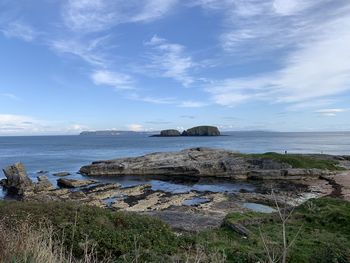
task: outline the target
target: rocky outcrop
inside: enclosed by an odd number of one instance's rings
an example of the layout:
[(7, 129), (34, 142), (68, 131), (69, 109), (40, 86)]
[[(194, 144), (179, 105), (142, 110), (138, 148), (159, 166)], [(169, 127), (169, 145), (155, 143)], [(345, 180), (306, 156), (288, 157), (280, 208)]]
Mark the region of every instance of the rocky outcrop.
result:
[(177, 130), (173, 129), (162, 130), (159, 135), (153, 135), (150, 137), (168, 137), (187, 136), (220, 136), (220, 132), (218, 128), (214, 126), (197, 126), (186, 130), (181, 133)]
[(17, 195), (21, 196), (27, 191), (33, 190), (34, 185), (33, 184), (33, 183), (28, 176), (25, 169), (24, 165), (21, 163), (14, 163), (16, 164), (6, 167), (8, 168), (3, 169), (4, 174), (6, 178), (2, 182), (3, 188), (7, 190), (9, 192), (8, 193)]
[(163, 130), (160, 132), (160, 136), (163, 137), (168, 137), (179, 136), (182, 134), (177, 130), (173, 129), (169, 129), (167, 130)]
[(188, 129), (182, 133), (182, 136), (220, 136), (220, 132), (218, 128), (214, 126), (198, 126), (196, 127), (195, 127)]
[(294, 180), (317, 178), (321, 176), (333, 175), (335, 173), (326, 170), (312, 169), (294, 169), (291, 165), (272, 159), (260, 157), (251, 157), (230, 151), (217, 149), (205, 148), (193, 148), (178, 152), (162, 153), (154, 153), (139, 157), (116, 159), (114, 160), (93, 162), (91, 165), (84, 166), (79, 170), (83, 174), (93, 176), (101, 176), (108, 175), (112, 176), (125, 175), (148, 175), (153, 176), (157, 175), (168, 176), (176, 176), (215, 177), (237, 179), (243, 179)]

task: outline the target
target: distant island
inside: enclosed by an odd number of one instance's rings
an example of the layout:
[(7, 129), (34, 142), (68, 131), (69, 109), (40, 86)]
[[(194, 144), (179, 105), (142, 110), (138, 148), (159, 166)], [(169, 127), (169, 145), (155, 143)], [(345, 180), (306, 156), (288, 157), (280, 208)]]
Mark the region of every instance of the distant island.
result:
[(178, 130), (174, 129), (161, 130), (160, 134), (154, 135), (151, 136), (154, 137), (169, 137), (188, 136), (220, 136), (221, 134), (218, 128), (214, 126), (197, 126), (186, 130), (184, 130), (181, 134)]

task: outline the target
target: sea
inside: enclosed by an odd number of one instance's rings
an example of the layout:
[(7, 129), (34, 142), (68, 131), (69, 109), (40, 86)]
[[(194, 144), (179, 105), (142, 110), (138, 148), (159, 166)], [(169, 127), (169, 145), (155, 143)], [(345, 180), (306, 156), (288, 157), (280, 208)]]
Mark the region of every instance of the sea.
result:
[[(6, 136), (0, 137), (0, 169), (17, 162), (22, 162), (25, 166), (30, 177), (34, 180), (40, 171), (46, 171), (51, 181), (55, 184), (57, 178), (52, 174), (63, 171), (71, 173), (70, 178), (84, 178), (78, 174), (79, 168), (94, 161), (143, 155), (149, 153), (175, 151), (195, 147), (204, 147), (221, 148), (244, 153), (261, 153), (265, 152), (292, 153), (316, 153), (350, 155), (350, 132), (264, 132), (256, 131), (246, 132), (227, 132), (218, 137), (151, 137), (147, 134), (125, 134), (110, 136), (79, 135), (67, 136)], [(232, 185), (222, 181), (222, 189), (219, 183), (198, 182), (191, 185), (174, 182), (165, 182), (161, 180), (151, 180), (152, 188), (162, 190), (167, 189), (174, 192), (182, 192), (200, 188), (204, 190), (217, 189), (227, 191), (240, 189), (246, 187), (248, 191), (251, 186), (239, 183)], [(125, 187), (150, 181), (145, 178), (128, 178), (114, 179)], [(5, 197), (6, 193), (0, 190), (0, 198)], [(0, 171), (0, 180), (5, 177)], [(112, 181), (109, 177), (105, 181)]]

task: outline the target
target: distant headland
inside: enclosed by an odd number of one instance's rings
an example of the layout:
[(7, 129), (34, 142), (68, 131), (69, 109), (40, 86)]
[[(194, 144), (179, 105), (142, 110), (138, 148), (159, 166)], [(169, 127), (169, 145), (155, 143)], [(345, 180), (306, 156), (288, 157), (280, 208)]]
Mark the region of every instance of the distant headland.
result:
[(219, 130), (217, 127), (213, 126), (201, 125), (203, 126), (198, 126), (185, 130), (181, 132), (175, 129), (171, 129), (161, 130), (157, 135), (155, 131), (136, 131), (114, 130), (110, 130), (88, 131), (83, 131), (78, 135), (85, 136), (109, 136), (132, 135), (141, 135), (139, 134), (149, 135), (152, 137), (168, 137), (191, 136), (222, 136)]
[(132, 131), (114, 130), (102, 130), (100, 131), (83, 131), (79, 134), (85, 136), (111, 136), (128, 135), (146, 134), (150, 134), (150, 132), (145, 132), (147, 131), (142, 132)]

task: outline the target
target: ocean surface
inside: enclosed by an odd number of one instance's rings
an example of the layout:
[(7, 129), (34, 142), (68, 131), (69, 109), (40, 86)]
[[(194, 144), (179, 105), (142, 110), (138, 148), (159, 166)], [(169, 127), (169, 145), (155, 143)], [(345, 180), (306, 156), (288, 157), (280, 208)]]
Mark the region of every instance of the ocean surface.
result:
[[(155, 152), (175, 151), (187, 148), (201, 146), (227, 149), (245, 153), (282, 152), (287, 151), (291, 153), (317, 153), (350, 155), (350, 132), (289, 133), (273, 132), (226, 132), (227, 136), (213, 137), (175, 137), (169, 138), (153, 137), (143, 134), (131, 134), (116, 136), (46, 136), (0, 137), (0, 169), (19, 161), (23, 163), (27, 169), (29, 175), (34, 179), (39, 171), (47, 171), (51, 181), (55, 183), (56, 179), (51, 173), (66, 171), (71, 173), (71, 178), (81, 178), (81, 175), (76, 174), (80, 167), (93, 161), (140, 155)], [(156, 188), (168, 187), (171, 191), (173, 186), (178, 189), (207, 189), (208, 182), (198, 182), (188, 186), (174, 182), (172, 187), (168, 182), (156, 180), (151, 184)], [(126, 186), (144, 183), (145, 179), (135, 178), (122, 178), (122, 184)], [(235, 185), (229, 186), (223, 181), (223, 188), (228, 191), (244, 188), (251, 189), (250, 185)], [(0, 189), (0, 196), (5, 195)], [(1, 172), (0, 179), (5, 178)]]

